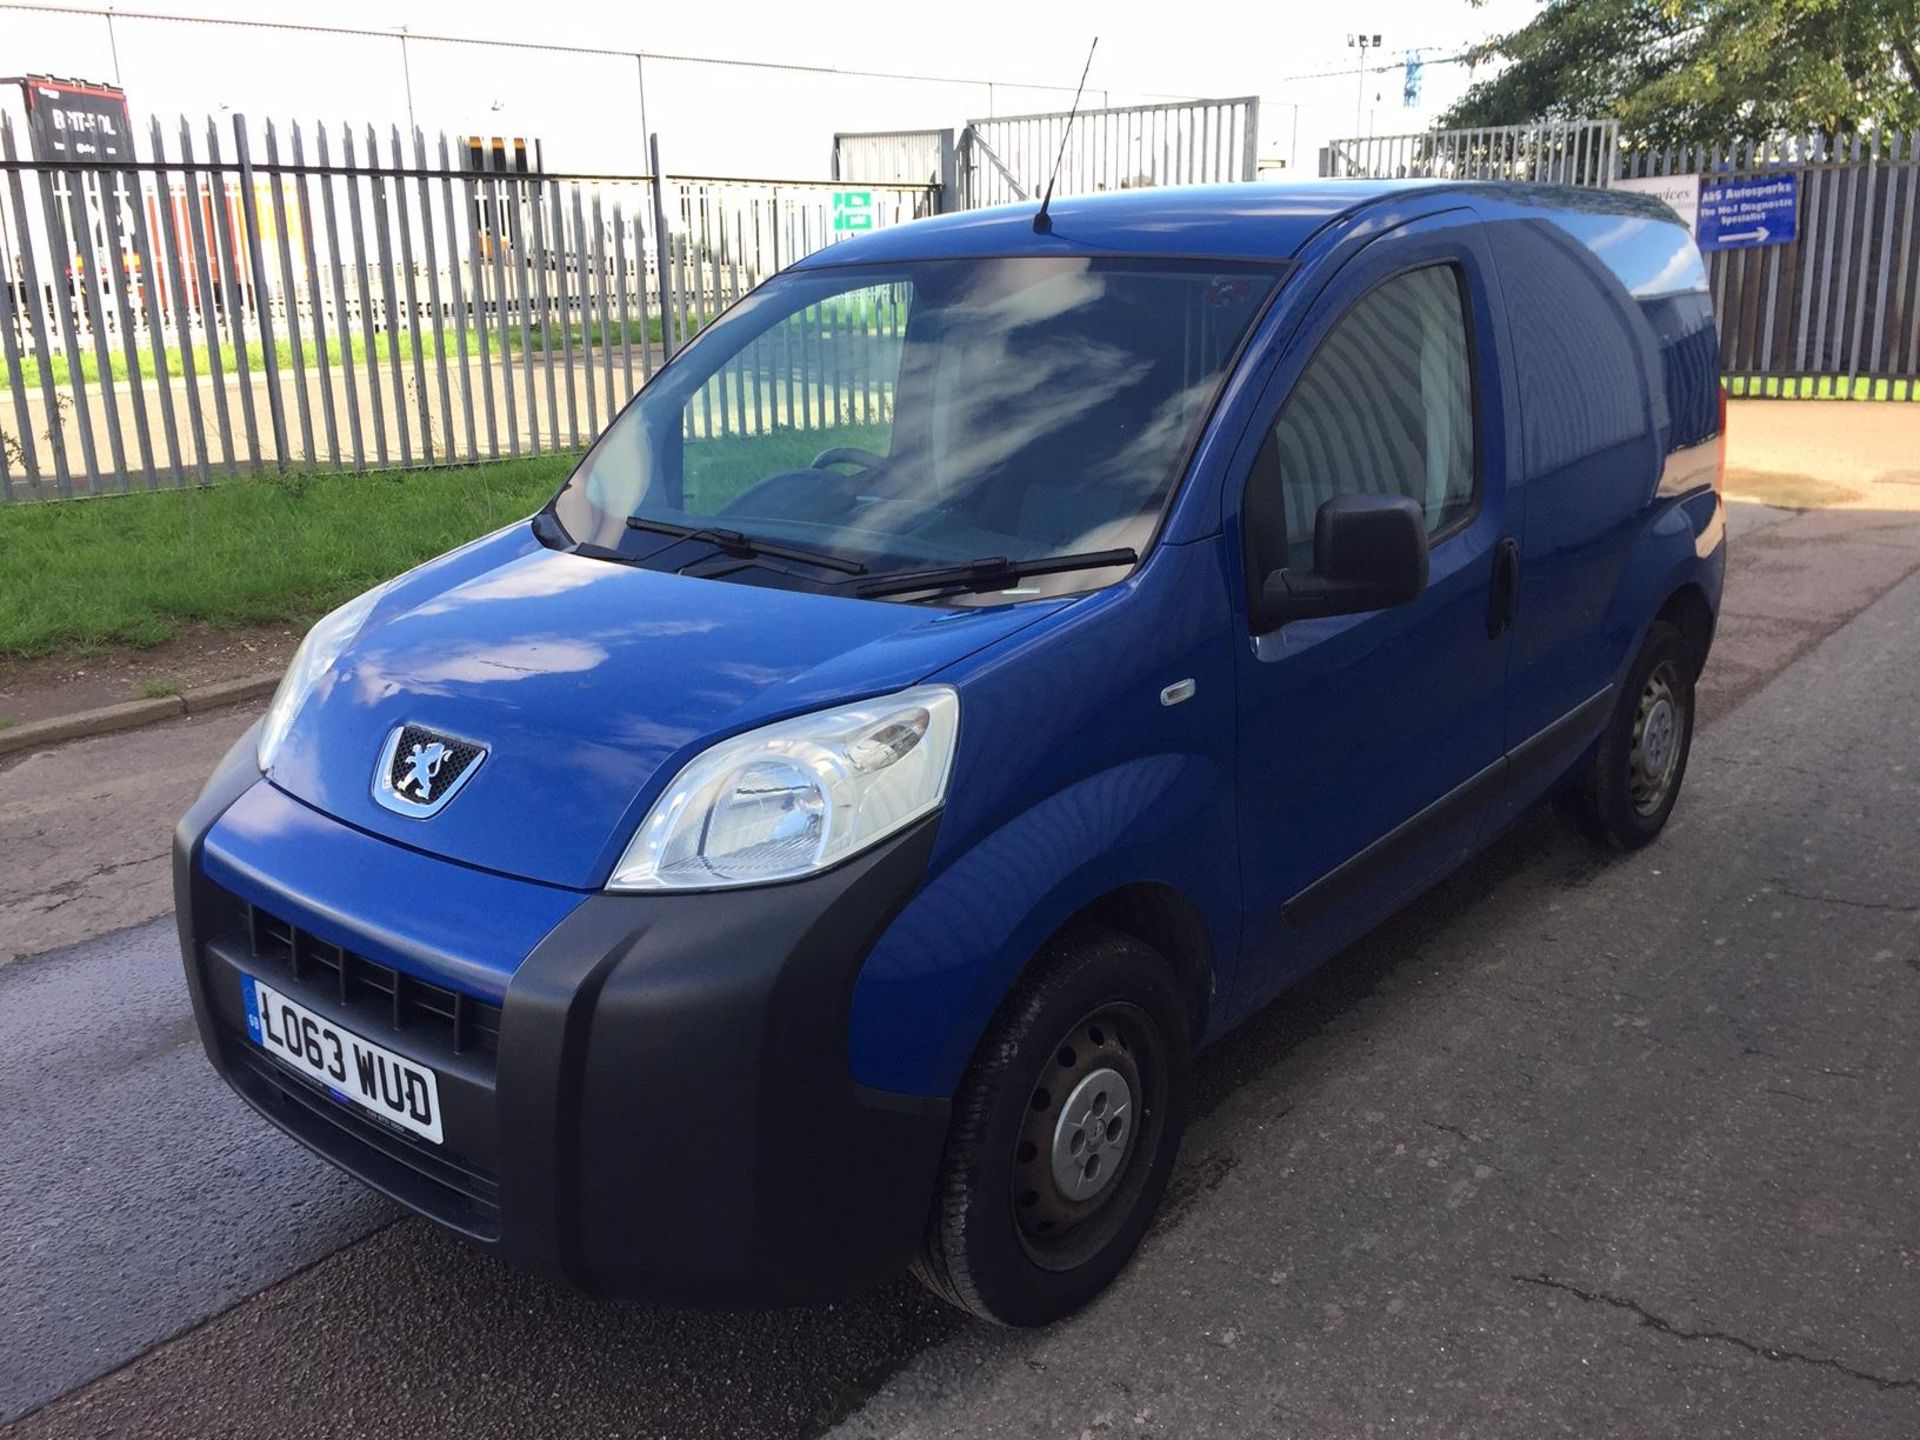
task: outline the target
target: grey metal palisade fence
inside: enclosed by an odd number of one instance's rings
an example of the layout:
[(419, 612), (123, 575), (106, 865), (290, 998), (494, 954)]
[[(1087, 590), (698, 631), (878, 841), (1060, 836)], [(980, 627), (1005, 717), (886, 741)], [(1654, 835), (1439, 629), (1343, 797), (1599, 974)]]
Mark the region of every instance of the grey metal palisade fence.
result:
[[(7, 500), (63, 497), (189, 483), (258, 470), (364, 469), (529, 455), (584, 446), (666, 356), (775, 269), (837, 240), (831, 183), (542, 173), (501, 150), (371, 128), (229, 125), (149, 124), (143, 161), (72, 165), (31, 161), (0, 116), (0, 334), (8, 392), (0, 398), (0, 496)], [(932, 212), (935, 186), (865, 184), (867, 225), (881, 227)], [(716, 426), (795, 424), (792, 410), (718, 411)]]
[[(966, 206), (1032, 197), (1060, 153), (1064, 114), (977, 119), (962, 130), (838, 137), (835, 182), (664, 177), (655, 144), (647, 174), (543, 174), (536, 155), (371, 127), (149, 123), (142, 161), (77, 164), (33, 161), (0, 115), (0, 501), (53, 498), (194, 483), (263, 470), (368, 469), (521, 456), (583, 447), (665, 357), (771, 272), (856, 230), (836, 221), (836, 195), (858, 186), (862, 229), (931, 214), (942, 197)], [(1799, 176), (1796, 240), (1706, 257), (1733, 393), (1920, 395), (1920, 136), (1898, 134), (1661, 151), (1621, 147), (1611, 121), (1334, 140), (1324, 166), (1333, 175), (1431, 176), (1608, 185), (1623, 175)], [(1062, 166), (1059, 193), (1253, 177), (1258, 105), (1249, 98), (1083, 112)], [(826, 367), (863, 362), (856, 409), (891, 405), (887, 360), (899, 315), (879, 310), (807, 312), (782, 376), (728, 372), (696, 408), (701, 429), (828, 428)]]
[(1320, 171), (1323, 178), (1437, 178), (1454, 180), (1589, 185), (1605, 185), (1615, 171), (1619, 149), (1617, 121), (1575, 119), (1518, 125), (1453, 129), (1332, 139), (1321, 152)]
[(1623, 177), (1699, 174), (1704, 184), (1761, 176), (1798, 177), (1797, 237), (1786, 244), (1712, 252), (1706, 257), (1729, 388), (1735, 394), (1802, 396), (1832, 394), (1903, 400), (1920, 399), (1920, 149), (1920, 133), (1873, 133), (1836, 142), (1825, 137), (1683, 149), (1625, 151), (1620, 172)]
[(1695, 175), (1706, 185), (1757, 177), (1797, 179), (1796, 238), (1784, 244), (1710, 251), (1705, 260), (1721, 336), (1723, 368), (1731, 394), (1920, 399), (1920, 133), (1872, 132), (1835, 139), (1821, 136), (1662, 149), (1620, 146), (1614, 122), (1568, 121), (1532, 125), (1334, 140), (1323, 157), (1322, 174), (1335, 177), (1425, 177), (1609, 186), (1618, 178)]

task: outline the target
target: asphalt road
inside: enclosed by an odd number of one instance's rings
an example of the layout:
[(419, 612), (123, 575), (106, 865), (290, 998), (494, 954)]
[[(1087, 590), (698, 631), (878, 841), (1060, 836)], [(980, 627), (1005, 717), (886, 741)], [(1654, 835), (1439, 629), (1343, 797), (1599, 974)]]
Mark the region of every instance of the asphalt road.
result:
[(254, 1118), (215, 1076), (198, 1051), (170, 918), (29, 964), (0, 969), (0, 1121), (0, 1256), (0, 1421), (13, 1417), (395, 1218), (393, 1207)]
[(1039, 1336), (1009, 1336), (963, 1323), (904, 1282), (845, 1307), (735, 1317), (596, 1303), (512, 1272), (381, 1208), (268, 1134), (211, 1081), (187, 1031), (168, 925), (149, 925), (0, 968), (0, 1416), (21, 1415), (5, 1436), (805, 1436), (844, 1421), (846, 1435), (1650, 1434), (1910, 1435), (1920, 1431), (1914, 1100), (1920, 1078), (1920, 589), (1911, 516), (1900, 540), (1853, 534), (1824, 580), (1788, 532), (1808, 515), (1748, 540), (1745, 574), (1763, 574), (1767, 537), (1780, 537), (1777, 581), (1730, 602), (1718, 683), (1675, 825), (1650, 852), (1608, 860), (1543, 813), (1204, 1059), (1203, 1106), (1164, 1218), (1135, 1268), (1090, 1314)]

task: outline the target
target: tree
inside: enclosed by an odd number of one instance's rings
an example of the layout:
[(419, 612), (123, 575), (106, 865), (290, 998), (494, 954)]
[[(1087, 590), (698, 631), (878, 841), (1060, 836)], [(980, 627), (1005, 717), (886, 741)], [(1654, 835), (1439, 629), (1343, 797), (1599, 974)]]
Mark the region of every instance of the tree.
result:
[(1510, 62), (1495, 75), (1475, 85), (1445, 119), (1451, 127), (1514, 124), (1553, 118), (1617, 118), (1628, 144), (1669, 145), (1764, 139), (1785, 135), (1848, 135), (1876, 125), (1906, 131), (1920, 125), (1920, 0), (1547, 0), (1528, 25), (1488, 43), (1482, 54)]

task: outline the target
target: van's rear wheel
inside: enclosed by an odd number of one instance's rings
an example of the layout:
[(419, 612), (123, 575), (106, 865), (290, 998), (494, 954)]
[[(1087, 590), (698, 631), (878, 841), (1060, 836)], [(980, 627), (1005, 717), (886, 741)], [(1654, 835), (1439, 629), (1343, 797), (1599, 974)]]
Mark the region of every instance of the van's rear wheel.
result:
[(1083, 933), (1046, 956), (1004, 1004), (960, 1087), (929, 1228), (913, 1272), (939, 1296), (986, 1319), (1015, 1326), (1042, 1325), (1071, 1313), (1099, 1293), (1130, 1259), (1162, 1198), (1185, 1126), (1191, 1054), (1190, 1022), (1166, 962), (1129, 936), (1100, 931)]
[(1576, 813), (1598, 837), (1623, 850), (1639, 848), (1658, 836), (1676, 803), (1689, 758), (1695, 711), (1694, 681), (1700, 661), (1680, 630), (1658, 620), (1651, 626), (1588, 768), (1570, 795)]

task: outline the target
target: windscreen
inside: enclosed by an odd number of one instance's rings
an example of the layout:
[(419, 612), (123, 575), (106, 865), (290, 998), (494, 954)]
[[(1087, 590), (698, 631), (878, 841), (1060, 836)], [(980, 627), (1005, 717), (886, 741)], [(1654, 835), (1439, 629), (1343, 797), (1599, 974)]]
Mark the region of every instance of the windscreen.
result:
[[(1241, 342), (1279, 280), (1273, 266), (1053, 257), (950, 259), (883, 268), (833, 267), (780, 275), (728, 312), (658, 376), (613, 424), (557, 498), (552, 512), (573, 542), (623, 558), (685, 560), (688, 548), (660, 527), (706, 527), (839, 557), (870, 575), (996, 557), (1019, 560), (1148, 545), (1181, 465)], [(787, 566), (751, 578), (773, 584)]]

